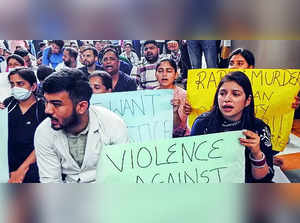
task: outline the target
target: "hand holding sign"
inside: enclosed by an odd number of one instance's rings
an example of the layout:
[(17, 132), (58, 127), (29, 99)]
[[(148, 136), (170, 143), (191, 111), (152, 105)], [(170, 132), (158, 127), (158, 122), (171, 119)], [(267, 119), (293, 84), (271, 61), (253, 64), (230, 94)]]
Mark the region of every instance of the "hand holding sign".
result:
[[(287, 143), (293, 121), (294, 111), (291, 106), (293, 102), (293, 108), (299, 107), (300, 101), (300, 97), (296, 96), (300, 89), (300, 69), (245, 69), (242, 70), (248, 77), (251, 82), (253, 90), (253, 95), (255, 106), (255, 113), (258, 118), (263, 120), (270, 127), (272, 135), (272, 141), (273, 149), (279, 151), (284, 149)], [(187, 92), (190, 103), (193, 109), (189, 117), (189, 126), (191, 126), (197, 117), (201, 114), (210, 110), (214, 100), (213, 96), (221, 79), (227, 74), (233, 70), (231, 69), (195, 69), (189, 70), (188, 77)]]
[[(295, 96), (295, 100), (292, 104), (292, 108), (295, 109), (299, 108), (300, 102), (300, 96)], [(299, 91), (298, 95), (300, 93)]]
[(5, 108), (4, 104), (0, 102), (0, 109), (5, 109)]
[(260, 159), (262, 158), (260, 146), (260, 139), (259, 135), (249, 130), (245, 130), (247, 131), (243, 131), (243, 133), (246, 137), (246, 140), (245, 138), (241, 138), (239, 139), (241, 144), (247, 147), (251, 150), (251, 154), (254, 156), (252, 157), (256, 159)]
[(229, 132), (189, 137), (158, 141), (152, 141), (151, 143), (118, 145), (105, 147), (102, 152), (97, 170), (97, 182), (120, 183), (170, 183), (183, 184), (192, 183), (196, 184), (201, 183), (218, 183), (223, 182), (240, 183), (245, 181), (245, 155), (244, 147), (239, 143), (238, 138), (243, 137), (241, 130), (240, 131)]
[[(130, 139), (131, 142), (139, 142), (170, 138), (172, 137), (173, 127), (173, 109), (170, 102), (173, 97), (173, 90), (149, 90), (125, 92), (118, 92), (102, 94), (94, 94), (91, 99), (91, 105), (100, 105), (118, 114), (125, 122), (127, 126)], [(175, 109), (179, 109), (176, 106)]]
[(186, 99), (184, 106), (184, 112), (186, 115), (190, 115), (192, 111), (192, 108), (188, 101)]
[(180, 99), (173, 99), (172, 98), (171, 103), (173, 106), (173, 113), (177, 113), (180, 106)]

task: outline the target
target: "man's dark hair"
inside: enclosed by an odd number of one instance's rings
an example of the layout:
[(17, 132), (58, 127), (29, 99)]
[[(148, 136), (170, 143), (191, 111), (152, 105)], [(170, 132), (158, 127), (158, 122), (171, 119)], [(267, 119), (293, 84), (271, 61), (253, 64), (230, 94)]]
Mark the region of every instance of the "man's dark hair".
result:
[(11, 54), (13, 55), (8, 56), (6, 62), (7, 62), (7, 66), (10, 59), (14, 59), (18, 61), (22, 66), (25, 66), (25, 62), (23, 58), (20, 56), (16, 54)]
[(78, 51), (72, 47), (67, 47), (63, 49), (67, 51), (68, 51), (70, 56), (71, 57), (75, 59), (76, 60), (78, 55)]
[(101, 52), (101, 56), (103, 56), (100, 58), (103, 58), (104, 55), (108, 52), (113, 52), (119, 61), (119, 54), (117, 50), (115, 49), (116, 48), (111, 46), (113, 45), (110, 45), (106, 46)]
[(31, 86), (35, 83), (37, 83), (37, 81), (34, 71), (30, 70), (32, 69), (26, 68), (17, 68), (13, 70), (9, 73), (8, 78), (9, 81), (11, 79), (9, 78), (13, 75), (17, 74), (23, 79), (29, 82)]
[(39, 81), (41, 81), (45, 80), (46, 76), (47, 77), (54, 72), (55, 72), (55, 70), (49, 66), (45, 65), (40, 65), (37, 70), (37, 77)]
[(88, 50), (91, 50), (93, 53), (94, 57), (98, 57), (98, 52), (96, 48), (91, 46), (89, 46), (85, 48), (82, 50), (82, 54), (83, 53)]
[(47, 45), (46, 44), (45, 42), (40, 42), (39, 44), (39, 48), (41, 48)]
[(89, 84), (87, 76), (80, 70), (79, 69), (71, 68), (65, 68), (60, 71), (52, 73), (51, 75), (46, 78), (43, 84), (43, 88), (44, 92), (49, 94), (56, 93), (64, 91), (68, 92), (69, 96), (73, 103), (73, 106), (76, 106), (79, 102), (83, 101), (87, 101), (89, 104), (89, 101), (92, 95), (92, 89)]
[(107, 49), (111, 49), (115, 50), (116, 54), (117, 52), (117, 56), (118, 58), (121, 53), (120, 48), (119, 46), (111, 45), (113, 44), (109, 44), (105, 46), (103, 50), (104, 51)]
[(60, 51), (64, 46), (64, 41), (62, 40), (55, 40), (52, 42), (60, 47)]
[(20, 56), (23, 57), (27, 56), (29, 54), (28, 50), (24, 49), (17, 49), (19, 50), (15, 50), (14, 53), (15, 54)]
[(146, 40), (144, 44), (145, 47), (147, 44), (152, 44), (156, 46), (157, 48), (158, 46), (158, 45), (156, 41), (154, 40)]
[(103, 86), (104, 85), (106, 89), (106, 90), (111, 89), (112, 89), (112, 78), (110, 74), (109, 74), (105, 71), (99, 71), (99, 70), (92, 72), (92, 73), (89, 77), (90, 80), (93, 77), (97, 77), (101, 78)]

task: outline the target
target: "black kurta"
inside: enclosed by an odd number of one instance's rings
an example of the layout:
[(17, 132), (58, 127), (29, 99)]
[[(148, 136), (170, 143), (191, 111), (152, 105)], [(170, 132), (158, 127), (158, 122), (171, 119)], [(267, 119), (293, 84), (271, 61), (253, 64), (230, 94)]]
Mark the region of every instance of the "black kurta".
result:
[[(34, 134), (37, 127), (46, 117), (45, 112), (45, 107), (42, 101), (38, 101), (34, 104), (27, 110), (25, 114), (22, 113), (18, 104), (18, 101), (11, 97), (4, 101), (4, 105), (8, 107), (8, 149), (9, 171), (10, 172), (17, 170), (18, 168), (26, 159), (34, 149)], [(23, 183), (35, 183), (39, 182), (39, 177), (37, 164), (35, 163), (29, 166), (30, 167), (24, 179)]]
[[(246, 146), (245, 153), (245, 183), (266, 183), (271, 182), (274, 175), (273, 164), (273, 157), (277, 152), (272, 150), (271, 138), (270, 127), (261, 120), (256, 118), (254, 124), (255, 128), (255, 132), (260, 136), (260, 145), (261, 151), (265, 154), (267, 163), (269, 167), (269, 172), (264, 178), (259, 180), (255, 179), (252, 175), (252, 168), (250, 158), (249, 159), (250, 150)], [(191, 136), (213, 133), (208, 130), (208, 113), (204, 113), (197, 118), (194, 123), (191, 132)], [(241, 122), (235, 122), (229, 123), (231, 122), (224, 119), (222, 125), (217, 128), (219, 130), (217, 132), (235, 131), (244, 129)]]

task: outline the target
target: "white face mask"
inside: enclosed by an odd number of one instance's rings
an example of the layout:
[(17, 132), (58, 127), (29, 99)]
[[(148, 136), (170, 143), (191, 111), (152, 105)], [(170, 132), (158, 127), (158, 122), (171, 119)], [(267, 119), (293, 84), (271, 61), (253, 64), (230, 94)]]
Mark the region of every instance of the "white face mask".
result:
[(24, 68), (24, 66), (19, 66), (12, 68), (8, 68), (8, 72), (10, 72), (18, 68)]
[(13, 87), (11, 93), (12, 91), (12, 96), (17, 100), (22, 100), (20, 101), (26, 100), (30, 97), (32, 92), (24, 88), (17, 87)]

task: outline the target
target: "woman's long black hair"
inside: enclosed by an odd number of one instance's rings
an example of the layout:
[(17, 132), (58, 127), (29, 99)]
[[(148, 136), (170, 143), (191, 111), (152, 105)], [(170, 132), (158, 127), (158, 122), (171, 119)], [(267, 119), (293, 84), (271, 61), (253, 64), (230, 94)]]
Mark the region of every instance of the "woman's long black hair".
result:
[(226, 75), (220, 82), (217, 88), (214, 98), (213, 108), (211, 110), (208, 115), (209, 120), (208, 127), (208, 132), (211, 133), (217, 133), (224, 119), (218, 105), (218, 99), (219, 91), (222, 85), (226, 82), (233, 81), (235, 82), (242, 87), (244, 91), (246, 96), (246, 101), (250, 95), (251, 101), (249, 105), (248, 106), (244, 108), (242, 115), (241, 122), (242, 120), (242, 128), (254, 131), (255, 115), (254, 105), (253, 94), (251, 83), (247, 75), (240, 71), (235, 71)]

